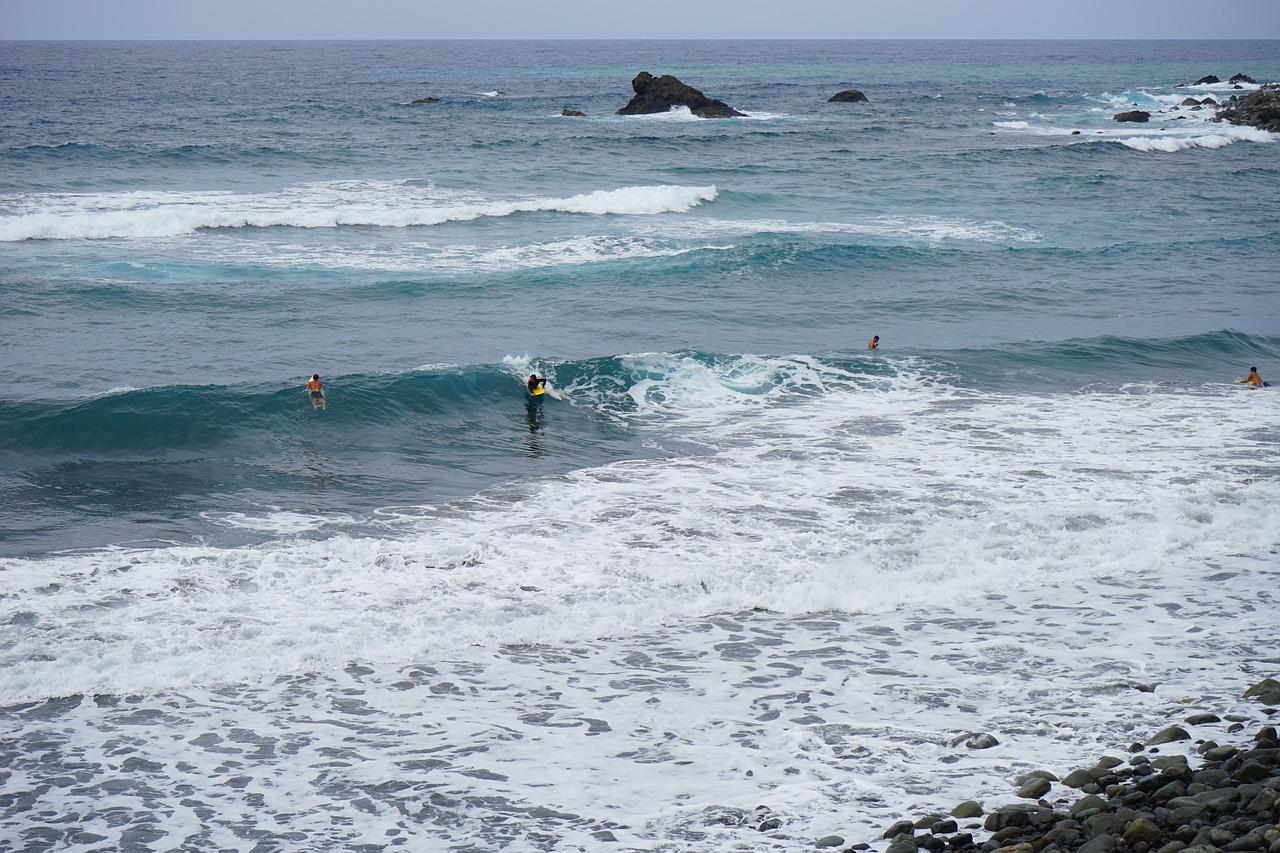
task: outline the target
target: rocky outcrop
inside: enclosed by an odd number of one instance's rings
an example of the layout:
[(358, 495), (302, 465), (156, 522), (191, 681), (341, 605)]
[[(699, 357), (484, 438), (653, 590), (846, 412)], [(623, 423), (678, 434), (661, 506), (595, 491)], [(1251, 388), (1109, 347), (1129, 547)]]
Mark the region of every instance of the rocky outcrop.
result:
[(1230, 78), (1228, 82), (1234, 84), (1243, 83), (1256, 85), (1257, 81), (1248, 75), (1241, 73), (1237, 73)]
[(703, 118), (719, 118), (740, 117), (745, 115), (721, 101), (707, 98), (702, 92), (684, 83), (672, 75), (654, 76), (648, 72), (641, 72), (632, 80), (632, 87), (636, 94), (627, 105), (616, 111), (617, 115), (640, 115), (667, 112), (678, 106), (687, 107), (693, 115)]
[(1214, 121), (1224, 121), (1233, 124), (1253, 127), (1280, 134), (1280, 84), (1268, 84), (1245, 96), (1234, 95), (1222, 103)]
[[(1198, 763), (1183, 754), (1160, 754), (1160, 745), (1190, 740), (1184, 725), (1171, 726), (1144, 742), (1131, 744), (1129, 761), (1116, 756), (1103, 756), (1090, 767), (1073, 770), (1061, 778), (1045, 770), (1034, 770), (1016, 778), (1017, 797), (1031, 802), (1012, 803), (989, 810), (981, 824), (958, 821), (983, 816), (984, 808), (974, 800), (957, 805), (948, 818), (939, 813), (895, 821), (882, 835), (889, 843), (883, 853), (1277, 853), (1280, 849), (1280, 738), (1274, 725), (1263, 724), (1252, 738), (1231, 746), (1211, 739), (1197, 740)], [(1267, 677), (1243, 694), (1271, 708), (1280, 704), (1280, 683)], [(1185, 724), (1196, 726), (1225, 722), (1217, 714), (1203, 713), (1186, 717)], [(1054, 796), (1055, 784), (1079, 791), (1078, 795)], [(1243, 732), (1243, 718), (1236, 717), (1227, 732)], [(866, 850), (872, 845), (860, 844), (847, 849)], [(987, 835), (987, 841), (975, 836), (977, 831)]]
[(837, 93), (828, 99), (828, 103), (841, 103), (866, 102), (869, 100), (863, 92), (855, 89), (849, 89)]
[(566, 108), (561, 111), (561, 116), (578, 117), (582, 117), (586, 115), (584, 111)]
[(1215, 75), (1208, 75), (1201, 78), (1191, 85), (1203, 85), (1216, 84), (1222, 81)]
[(429, 96), (411, 101), (411, 104), (428, 104), (437, 102), (441, 99)]
[(1135, 122), (1144, 123), (1150, 120), (1150, 113), (1146, 111), (1136, 110), (1117, 114), (1112, 119), (1118, 122)]

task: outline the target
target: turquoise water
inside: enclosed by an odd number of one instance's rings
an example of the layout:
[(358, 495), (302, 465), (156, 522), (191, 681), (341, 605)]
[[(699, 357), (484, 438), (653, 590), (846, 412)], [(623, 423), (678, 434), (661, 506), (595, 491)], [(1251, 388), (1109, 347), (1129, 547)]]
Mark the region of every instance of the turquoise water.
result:
[[(0, 686), (14, 761), (59, 725), (82, 732), (15, 780), (43, 792), (4, 805), (4, 827), (15, 834), (37, 806), (129, 849), (235, 846), (236, 831), (177, 806), (168, 814), (125, 792), (47, 786), (119, 744), (87, 711), (126, 698), (180, 710), (153, 734), (204, 749), (211, 741), (189, 721), (225, 713), (237, 731), (258, 731), (255, 713), (271, 708), (274, 783), (335, 798), (351, 832), (317, 829), (323, 808), (310, 801), (236, 800), (279, 849), (340, 849), (397, 838), (461, 849), (510, 802), (540, 801), (536, 781), (459, 760), (459, 773), (501, 788), (448, 818), (405, 818), (401, 804), (354, 805), (368, 785), (431, 785), (382, 754), (378, 774), (320, 783), (324, 752), (303, 768), (282, 759), (315, 725), (288, 720), (293, 687), (339, 705), (347, 688), (398, 718), (397, 675), (440, 657), (501, 694), (542, 691), (539, 668), (508, 672), (534, 644), (545, 668), (591, 647), (614, 662), (649, 654), (658, 631), (697, 651), (701, 634), (723, 630), (723, 614), (776, 611), (780, 644), (835, 643), (809, 617), (874, 634), (873, 619), (1004, 592), (1031, 608), (1041, 586), (1205, 573), (1214, 561), (1240, 554), (1274, 572), (1280, 397), (1232, 384), (1252, 367), (1280, 376), (1280, 174), (1273, 135), (1214, 122), (1183, 100), (1230, 97), (1231, 85), (1189, 86), (1207, 74), (1280, 81), (1278, 42), (671, 42), (4, 43), (0, 49), (0, 571), (9, 584), (0, 619)], [(638, 71), (675, 74), (748, 118), (617, 117)], [(639, 773), (667, 747), (632, 745), (567, 768), (545, 808), (573, 812), (581, 778)], [(223, 782), (193, 782), (157, 740), (137, 748), (164, 800), (192, 783), (212, 800)], [(630, 849), (676, 849), (694, 836), (686, 814), (631, 820)], [(951, 765), (938, 755), (918, 767), (866, 771), (888, 803), (905, 808), (918, 775)], [(793, 779), (764, 773), (733, 795), (754, 801), (784, 790), (795, 821), (817, 820)], [(545, 814), (524, 813), (495, 837), (533, 849), (558, 846)], [(790, 732), (752, 735), (752, 762), (792, 762)], [(616, 793), (658, 814), (668, 807), (658, 787)], [(314, 371), (324, 379), (328, 410), (313, 412), (303, 386)], [(552, 393), (534, 403), (522, 385), (531, 370), (547, 374)], [(490, 695), (492, 719), (543, 713)], [(747, 714), (722, 695), (705, 700), (711, 717)], [(501, 648), (517, 662), (466, 663), (482, 648)], [(1124, 737), (1102, 708), (1080, 724)], [(1148, 125), (1112, 121), (1135, 104), (1154, 113)], [(614, 674), (620, 695), (648, 697), (651, 688)], [(827, 97), (853, 86), (869, 103), (827, 104)], [(1031, 678), (1071, 684), (1071, 662)], [(982, 722), (939, 718), (935, 736)], [(628, 732), (647, 730), (647, 706), (634, 708)], [(811, 673), (778, 687), (809, 696)], [(888, 719), (919, 708), (886, 701)], [(1238, 648), (1205, 653), (1227, 667)]]

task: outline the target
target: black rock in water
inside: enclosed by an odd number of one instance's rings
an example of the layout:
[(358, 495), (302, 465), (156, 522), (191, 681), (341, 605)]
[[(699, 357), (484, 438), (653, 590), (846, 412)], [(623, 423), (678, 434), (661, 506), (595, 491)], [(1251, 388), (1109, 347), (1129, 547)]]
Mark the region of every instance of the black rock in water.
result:
[(1196, 81), (1193, 85), (1203, 85), (1221, 83), (1220, 79), (1215, 75), (1208, 75)]
[(855, 89), (842, 91), (837, 93), (828, 99), (828, 103), (841, 103), (866, 102), (869, 100), (863, 92)]
[(1149, 121), (1150, 117), (1150, 113), (1145, 111), (1137, 110), (1116, 114), (1112, 120), (1119, 122), (1135, 122), (1144, 123)]
[(721, 101), (707, 98), (702, 92), (682, 82), (672, 75), (664, 75), (656, 78), (648, 72), (642, 72), (633, 79), (632, 84), (635, 95), (627, 105), (617, 111), (617, 115), (640, 115), (667, 112), (676, 106), (688, 107), (693, 115), (703, 118), (718, 118), (739, 117), (746, 116)]

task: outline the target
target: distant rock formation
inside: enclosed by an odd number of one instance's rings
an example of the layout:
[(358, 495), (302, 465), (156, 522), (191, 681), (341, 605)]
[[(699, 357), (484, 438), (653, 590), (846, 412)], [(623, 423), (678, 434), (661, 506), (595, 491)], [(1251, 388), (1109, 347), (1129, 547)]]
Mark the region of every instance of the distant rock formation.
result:
[(1280, 134), (1280, 84), (1266, 84), (1246, 96), (1234, 95), (1222, 103), (1221, 108), (1214, 117), (1214, 121), (1225, 121), (1231, 124), (1249, 126)]
[(855, 89), (840, 91), (828, 99), (828, 103), (841, 103), (866, 102), (869, 100), (863, 92)]
[(436, 97), (427, 96), (429, 97), (426, 97), (411, 101), (411, 104), (426, 104), (438, 102), (440, 99)]
[(640, 115), (667, 112), (677, 105), (687, 107), (693, 115), (703, 118), (718, 118), (741, 117), (746, 115), (718, 100), (709, 99), (700, 91), (685, 84), (672, 75), (665, 75), (656, 78), (648, 72), (641, 72), (632, 80), (632, 87), (636, 94), (627, 105), (617, 111), (616, 115)]
[(1134, 110), (1114, 115), (1113, 120), (1119, 122), (1133, 122), (1144, 123), (1150, 121), (1150, 112), (1138, 110)]
[(1256, 85), (1256, 80), (1245, 74), (1241, 73), (1237, 73), (1230, 78), (1228, 82), (1233, 84), (1240, 83), (1244, 83)]
[(561, 112), (561, 116), (582, 117), (586, 115), (585, 112), (574, 109), (564, 108)]
[(1191, 85), (1199, 85), (1216, 84), (1221, 82), (1220, 78), (1214, 75), (1208, 75), (1201, 78)]

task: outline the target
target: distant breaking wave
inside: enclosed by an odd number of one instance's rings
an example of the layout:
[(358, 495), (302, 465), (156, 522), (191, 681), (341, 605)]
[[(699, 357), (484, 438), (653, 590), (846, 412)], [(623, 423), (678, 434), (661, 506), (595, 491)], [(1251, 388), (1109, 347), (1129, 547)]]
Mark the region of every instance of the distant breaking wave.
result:
[(350, 226), (401, 228), (536, 212), (602, 215), (653, 215), (686, 211), (718, 196), (716, 186), (640, 186), (598, 191), (561, 198), (535, 197), (501, 200), (392, 182), (330, 182), (258, 194), (223, 192), (151, 192), (76, 194), (27, 194), (0, 201), (11, 214), (0, 217), (0, 241), (178, 237), (203, 229), (260, 227), (331, 228)]

